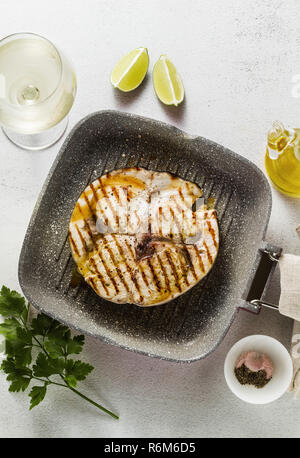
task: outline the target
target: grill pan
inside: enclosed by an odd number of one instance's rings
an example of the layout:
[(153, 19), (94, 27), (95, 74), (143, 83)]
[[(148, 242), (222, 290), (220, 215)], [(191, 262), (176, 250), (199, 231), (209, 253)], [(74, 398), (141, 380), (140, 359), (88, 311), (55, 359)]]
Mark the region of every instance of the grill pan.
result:
[[(174, 361), (193, 361), (207, 356), (221, 342), (240, 307), (258, 314), (260, 307), (259, 302), (280, 253), (280, 249), (263, 242), (271, 210), (271, 194), (268, 182), (261, 171), (248, 160), (213, 142), (201, 137), (191, 136), (172, 126), (158, 121), (115, 111), (100, 111), (87, 116), (75, 126), (65, 141), (50, 171), (36, 204), (24, 241), (19, 262), (19, 281), (22, 289), (29, 302), (38, 309), (77, 330), (130, 350)], [(184, 179), (194, 182), (203, 189), (205, 199), (212, 197), (215, 202), (220, 230), (220, 248), (216, 262), (209, 274), (193, 288), (178, 298), (166, 304), (148, 308), (142, 308), (127, 304), (115, 304), (98, 297), (85, 282), (74, 282), (74, 272), (75, 264), (71, 256), (68, 238), (68, 224), (74, 206), (83, 189), (93, 180), (112, 169), (139, 166), (150, 170), (170, 172)]]

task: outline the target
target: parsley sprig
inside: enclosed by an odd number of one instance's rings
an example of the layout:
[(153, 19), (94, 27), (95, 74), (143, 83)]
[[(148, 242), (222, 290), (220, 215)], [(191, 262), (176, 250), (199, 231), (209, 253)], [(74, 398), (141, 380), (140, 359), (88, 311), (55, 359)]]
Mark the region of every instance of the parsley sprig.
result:
[[(114, 418), (118, 420), (118, 416), (92, 400), (76, 389), (78, 383), (86, 378), (94, 368), (90, 364), (77, 360), (73, 360), (68, 356), (81, 354), (84, 343), (84, 335), (77, 335), (72, 338), (70, 329), (44, 314), (39, 314), (29, 324), (29, 305), (19, 293), (3, 286), (0, 293), (0, 314), (6, 319), (0, 325), (0, 332), (5, 338), (5, 350), (6, 358), (2, 362), (0, 368), (7, 375), (7, 379), (10, 383), (9, 391), (14, 392), (25, 391), (33, 380), (41, 383), (33, 386), (29, 393), (30, 399), (30, 409), (36, 406), (43, 400), (50, 385), (56, 385), (68, 389)], [(36, 347), (38, 351), (32, 351)]]

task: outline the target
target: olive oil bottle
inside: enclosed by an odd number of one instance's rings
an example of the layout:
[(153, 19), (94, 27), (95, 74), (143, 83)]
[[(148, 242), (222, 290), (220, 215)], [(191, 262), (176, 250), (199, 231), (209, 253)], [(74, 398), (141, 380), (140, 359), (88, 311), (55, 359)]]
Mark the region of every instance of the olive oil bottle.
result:
[(300, 129), (286, 129), (280, 122), (276, 121), (268, 133), (268, 139), (265, 160), (265, 164), (266, 170), (275, 187), (280, 191), (285, 194), (296, 197), (300, 197)]

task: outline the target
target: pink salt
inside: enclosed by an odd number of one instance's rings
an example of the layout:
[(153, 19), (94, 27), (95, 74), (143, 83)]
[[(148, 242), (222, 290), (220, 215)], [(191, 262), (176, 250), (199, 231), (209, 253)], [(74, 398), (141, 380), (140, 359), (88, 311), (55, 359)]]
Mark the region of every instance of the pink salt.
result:
[(264, 370), (266, 373), (266, 378), (269, 379), (272, 377), (273, 369), (273, 364), (271, 360), (267, 355), (253, 351), (249, 351), (241, 354), (237, 360), (235, 367), (238, 368), (244, 364), (248, 369), (254, 372), (258, 372), (260, 370)]

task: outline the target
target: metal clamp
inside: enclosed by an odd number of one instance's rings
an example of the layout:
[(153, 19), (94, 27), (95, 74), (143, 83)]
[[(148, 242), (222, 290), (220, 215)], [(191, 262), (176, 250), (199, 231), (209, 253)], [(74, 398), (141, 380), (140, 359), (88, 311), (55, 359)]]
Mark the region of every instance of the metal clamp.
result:
[(259, 299), (255, 299), (250, 301), (250, 303), (256, 307), (258, 311), (261, 306), (262, 306), (273, 309), (279, 310), (279, 306), (275, 304), (270, 303), (265, 301), (257, 300)]
[[(278, 305), (257, 299), (253, 299), (249, 302), (257, 308), (258, 311), (261, 306), (277, 310), (279, 310), (279, 305)], [(273, 262), (276, 262), (276, 264), (279, 260), (280, 254), (276, 253), (269, 252), (269, 251), (265, 249), (265, 250), (261, 251), (266, 254), (267, 254), (268, 258)]]
[(259, 260), (256, 261), (257, 265), (254, 275), (252, 279), (245, 298), (246, 301), (245, 306), (246, 309), (255, 313), (259, 313), (262, 306), (273, 309), (278, 310), (279, 306), (272, 303), (267, 302), (261, 299), (266, 288), (270, 280), (272, 274), (275, 268), (275, 266), (278, 262), (281, 254), (281, 250), (282, 249), (268, 245), (267, 246), (259, 250), (260, 254)]

